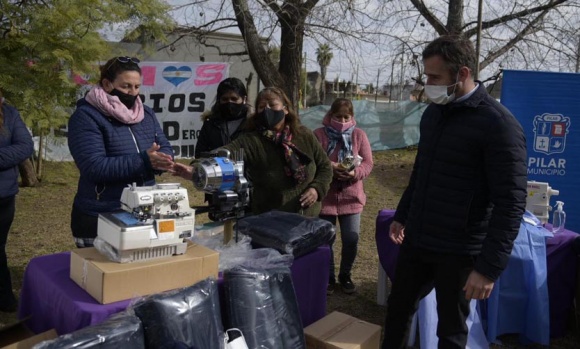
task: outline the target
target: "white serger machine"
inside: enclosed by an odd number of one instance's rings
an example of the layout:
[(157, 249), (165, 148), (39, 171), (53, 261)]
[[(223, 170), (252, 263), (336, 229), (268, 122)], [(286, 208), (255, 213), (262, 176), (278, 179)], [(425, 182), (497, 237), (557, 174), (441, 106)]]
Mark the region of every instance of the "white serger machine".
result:
[(527, 190), (526, 209), (532, 213), (544, 224), (548, 222), (549, 216), (549, 212), (551, 211), (550, 198), (553, 195), (559, 195), (559, 191), (551, 188), (547, 182), (527, 181)]
[(179, 254), (186, 252), (187, 244), (184, 240), (193, 236), (195, 220), (195, 210), (190, 207), (187, 190), (178, 183), (167, 183), (138, 187), (135, 183), (123, 189), (121, 199), (122, 211), (107, 213), (99, 215), (98, 224), (98, 237), (113, 247), (118, 258), (122, 262), (128, 262), (146, 260)]

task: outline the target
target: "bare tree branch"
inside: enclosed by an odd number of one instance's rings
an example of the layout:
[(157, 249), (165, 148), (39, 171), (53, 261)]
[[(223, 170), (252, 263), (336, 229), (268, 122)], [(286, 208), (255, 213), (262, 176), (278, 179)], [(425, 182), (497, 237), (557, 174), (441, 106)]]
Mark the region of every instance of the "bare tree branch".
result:
[(545, 9), (544, 11), (535, 18), (515, 36), (499, 49), (493, 52), (489, 52), (487, 56), (480, 64), (480, 69), (483, 69), (493, 61), (499, 57), (504, 54), (510, 49), (516, 45), (519, 41), (523, 40), (525, 36), (537, 31), (540, 29), (539, 26), (545, 16), (549, 11), (549, 9)]
[[(547, 4), (528, 9), (513, 13), (494, 19), (494, 20), (482, 22), (482, 30), (488, 29), (498, 25), (506, 23), (512, 20), (525, 17), (538, 12), (543, 12), (548, 11), (552, 9), (561, 4), (565, 3), (570, 0), (550, 0)], [(474, 36), (477, 32), (477, 27), (475, 27), (464, 31), (464, 36), (469, 37)], [(464, 27), (468, 27), (470, 25), (476, 24), (476, 22), (471, 22)]]
[(447, 29), (443, 23), (428, 9), (422, 0), (410, 0), (411, 2), (424, 18), (430, 23), (437, 33), (443, 35), (448, 33)]

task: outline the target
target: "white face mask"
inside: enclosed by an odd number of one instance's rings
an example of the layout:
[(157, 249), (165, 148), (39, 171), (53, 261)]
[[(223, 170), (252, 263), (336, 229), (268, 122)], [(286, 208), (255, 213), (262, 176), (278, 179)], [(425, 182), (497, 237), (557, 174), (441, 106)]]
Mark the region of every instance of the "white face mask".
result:
[[(451, 102), (455, 99), (455, 89), (457, 85), (457, 82), (451, 85), (426, 85), (424, 90), (426, 95), (433, 103), (437, 104), (444, 105)], [(454, 86), (453, 92), (448, 96), (448, 87)]]

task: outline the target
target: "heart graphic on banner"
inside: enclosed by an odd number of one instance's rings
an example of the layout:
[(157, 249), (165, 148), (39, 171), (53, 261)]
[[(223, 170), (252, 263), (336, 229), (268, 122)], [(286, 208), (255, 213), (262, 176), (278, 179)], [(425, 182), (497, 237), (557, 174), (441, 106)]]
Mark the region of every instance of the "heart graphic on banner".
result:
[(177, 66), (169, 66), (164, 69), (162, 74), (163, 78), (171, 83), (176, 86), (192, 77), (193, 73), (191, 68), (187, 66), (175, 67)]

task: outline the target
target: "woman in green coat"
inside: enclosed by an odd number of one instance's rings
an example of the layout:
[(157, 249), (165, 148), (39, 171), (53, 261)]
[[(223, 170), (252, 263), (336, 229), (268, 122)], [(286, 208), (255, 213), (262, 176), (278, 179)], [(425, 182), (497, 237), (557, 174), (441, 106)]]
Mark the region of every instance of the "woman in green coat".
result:
[[(289, 212), (302, 213), (307, 216), (318, 217), (321, 209), (321, 202), (328, 190), (332, 179), (332, 168), (325, 152), (311, 131), (301, 124), (297, 114), (293, 111), (291, 101), (281, 89), (274, 87), (269, 87), (261, 90), (256, 99), (255, 108), (256, 112), (247, 122), (248, 131), (223, 148), (234, 151), (244, 148), (244, 163), (246, 174), (253, 187), (251, 204), (252, 214), (260, 214), (274, 209)], [(187, 179), (192, 179), (192, 166), (175, 163), (175, 174)]]

